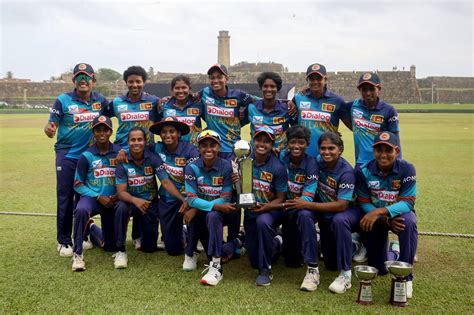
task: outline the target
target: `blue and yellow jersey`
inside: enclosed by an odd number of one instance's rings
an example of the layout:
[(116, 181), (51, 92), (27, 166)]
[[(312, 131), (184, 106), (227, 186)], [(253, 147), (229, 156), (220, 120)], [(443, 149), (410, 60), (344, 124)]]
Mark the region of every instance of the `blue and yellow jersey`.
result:
[[(154, 153), (160, 156), (163, 163), (164, 170), (167, 172), (169, 178), (174, 184), (178, 191), (185, 196), (185, 176), (184, 172), (186, 165), (192, 163), (199, 158), (199, 153), (196, 148), (196, 147), (187, 142), (180, 141), (175, 152), (171, 153), (167, 150), (165, 145), (161, 142), (156, 143), (154, 146)], [(167, 202), (172, 202), (178, 200), (163, 188), (163, 186), (160, 186), (159, 193), (160, 198)]]
[(116, 169), (116, 185), (127, 184), (127, 191), (133, 196), (142, 199), (151, 201), (157, 198), (157, 184), (155, 176), (156, 174), (161, 181), (169, 177), (164, 169), (162, 160), (159, 156), (148, 150), (144, 150), (144, 159), (142, 165), (136, 165), (129, 151), (128, 156), (128, 163), (119, 164)]
[(93, 143), (92, 124), (93, 119), (103, 113), (108, 105), (108, 102), (102, 94), (95, 92), (91, 92), (90, 100), (86, 102), (80, 99), (75, 90), (59, 95), (54, 104), (48, 121), (58, 123), (57, 140), (55, 147), (56, 152), (64, 153), (67, 158), (78, 159), (81, 154)]
[[(333, 202), (339, 200), (346, 200), (352, 203), (354, 197), (355, 185), (355, 176), (353, 167), (343, 158), (339, 157), (336, 164), (332, 170), (328, 170), (325, 163), (322, 158), (318, 155), (317, 162), (319, 170), (318, 183), (318, 187), (316, 193), (316, 200), (320, 202)], [(336, 214), (332, 213), (324, 213), (324, 218), (331, 218)]]
[(285, 167), (288, 175), (288, 185), (287, 200), (292, 200), (299, 197), (307, 201), (312, 202), (314, 199), (318, 182), (318, 166), (315, 158), (305, 154), (298, 167), (294, 166), (291, 162), (289, 151), (285, 150), (280, 153), (280, 160)]
[(357, 199), (363, 211), (367, 213), (376, 208), (387, 208), (391, 218), (404, 213), (414, 210), (416, 198), (416, 172), (414, 166), (406, 161), (397, 159), (390, 173), (386, 174), (379, 170), (375, 159), (361, 166), (356, 172), (356, 177), (357, 183), (356, 187)]
[(212, 211), (214, 204), (223, 204), (231, 201), (232, 193), (232, 169), (231, 162), (218, 157), (217, 158), (211, 168), (206, 169), (202, 158), (200, 158), (194, 162), (186, 166), (185, 171), (185, 188), (189, 207), (204, 211)]
[(345, 117), (346, 111), (346, 104), (340, 96), (326, 89), (323, 96), (320, 98), (315, 98), (309, 90), (303, 94), (301, 93), (296, 94), (293, 100), (298, 111), (298, 124), (307, 127), (311, 132), (311, 136), (309, 146), (306, 150), (307, 154), (316, 157), (319, 155), (318, 145), (318, 141), (321, 134), (327, 131), (338, 132), (339, 120)]
[(109, 151), (105, 154), (101, 154), (96, 144), (93, 145), (84, 151), (79, 158), (76, 170), (74, 182), (74, 190), (82, 196), (92, 197), (96, 198), (99, 196), (110, 196), (116, 194), (115, 179), (115, 171), (117, 164), (116, 157), (121, 148), (119, 146), (109, 143)]
[(252, 173), (253, 185), (252, 190), (255, 195), (256, 201), (260, 203), (267, 203), (275, 199), (278, 192), (288, 192), (288, 176), (284, 165), (270, 152), (264, 164), (257, 165), (253, 154), (249, 157), (253, 158), (252, 165)]
[(176, 105), (176, 99), (173, 97), (165, 103), (162, 108), (162, 114), (163, 118), (170, 117), (176, 117), (179, 121), (187, 124), (190, 129), (190, 133), (180, 137), (181, 141), (185, 141), (197, 146), (196, 140), (197, 136), (202, 130), (202, 126), (201, 119), (203, 112), (203, 107), (201, 102), (194, 102), (190, 96), (187, 103), (183, 109), (179, 109)]
[(398, 136), (400, 131), (399, 124), (398, 115), (394, 107), (384, 102), (379, 100), (375, 108), (371, 109), (367, 108), (363, 100), (358, 99), (347, 104), (347, 107), (350, 111), (354, 141), (355, 150), (356, 164), (361, 165), (374, 159), (373, 150), (372, 146), (377, 133), (384, 131), (388, 131), (393, 133)]
[(246, 108), (253, 100), (252, 96), (240, 90), (236, 90), (228, 89), (226, 97), (220, 97), (215, 94), (209, 86), (200, 91), (201, 101), (203, 104), (203, 116), (208, 128), (218, 133), (222, 139), (220, 151), (224, 153), (233, 152), (233, 147), (236, 142), (241, 139), (241, 120), (243, 123)]
[(286, 147), (287, 141), (285, 131), (289, 128), (290, 122), (290, 117), (288, 113), (288, 105), (285, 103), (278, 100), (277, 101), (274, 108), (271, 112), (265, 112), (264, 109), (263, 100), (258, 100), (254, 105), (253, 103), (248, 106), (246, 117), (250, 123), (251, 137), (252, 140), (256, 127), (263, 125), (269, 126), (274, 131), (275, 139), (274, 147), (282, 150)]
[(133, 103), (128, 96), (128, 94), (115, 98), (109, 105), (105, 114), (110, 117), (116, 117), (118, 121), (118, 127), (114, 143), (125, 149), (128, 149), (128, 142), (127, 144), (129, 130), (134, 127), (141, 127), (145, 130), (148, 144), (154, 144), (154, 139), (153, 134), (149, 132), (149, 127), (155, 122), (160, 121), (157, 112), (157, 103), (160, 99), (153, 95), (143, 92), (140, 99)]

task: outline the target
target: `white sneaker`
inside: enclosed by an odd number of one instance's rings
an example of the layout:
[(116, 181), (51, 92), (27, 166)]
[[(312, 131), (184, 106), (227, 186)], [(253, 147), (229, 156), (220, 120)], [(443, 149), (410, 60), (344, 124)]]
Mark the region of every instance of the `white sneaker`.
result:
[(364, 262), (368, 260), (367, 251), (366, 247), (361, 244), (361, 246), (359, 250), (353, 257), (353, 261), (356, 262), (360, 263)]
[(197, 265), (198, 257), (197, 253), (194, 253), (193, 256), (189, 256), (185, 254), (185, 258), (182, 267), (183, 271), (193, 271), (197, 269)]
[(201, 273), (207, 273), (201, 278), (200, 283), (203, 284), (207, 285), (216, 286), (223, 278), (223, 271), (219, 263), (214, 262), (210, 261), (209, 265), (204, 265), (208, 267)]
[(83, 255), (79, 255), (75, 253), (73, 255), (72, 271), (83, 271), (87, 268), (85, 268), (85, 263), (83, 259)]
[(406, 284), (407, 298), (410, 299), (412, 298), (413, 292), (413, 282), (411, 281), (407, 281)]
[(141, 238), (136, 238), (138, 239), (134, 239), (133, 242), (134, 248), (137, 250), (141, 250)]
[(126, 252), (122, 252), (120, 251), (116, 253), (111, 257), (115, 257), (114, 261), (114, 265), (115, 269), (122, 269), (127, 268), (128, 264), (128, 260)]
[(58, 252), (61, 257), (72, 257), (73, 255), (73, 250), (72, 246), (68, 245), (58, 244), (57, 249)]
[(351, 284), (351, 279), (344, 276), (344, 275), (340, 275), (329, 285), (329, 290), (334, 293), (342, 294), (346, 292), (346, 290), (350, 289), (352, 285)]
[(82, 246), (84, 251), (85, 250), (89, 250), (93, 248), (93, 246), (92, 242), (88, 241), (83, 241)]
[(202, 252), (204, 251), (204, 248), (201, 242), (202, 241), (198, 241), (197, 246), (197, 251)]
[(299, 290), (311, 292), (315, 291), (320, 283), (320, 276), (318, 270), (314, 268), (309, 267), (302, 283)]
[(164, 250), (166, 249), (165, 244), (163, 240), (159, 240), (157, 244), (158, 251), (159, 250)]

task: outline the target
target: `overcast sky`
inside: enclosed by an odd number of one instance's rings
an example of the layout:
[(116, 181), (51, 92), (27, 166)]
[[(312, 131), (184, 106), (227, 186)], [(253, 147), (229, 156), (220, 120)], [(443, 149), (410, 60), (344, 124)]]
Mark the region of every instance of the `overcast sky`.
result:
[(317, 62), (325, 65), (329, 71), (376, 70), (408, 69), (413, 63), (417, 68), (417, 77), (437, 75), (462, 76), (474, 76), (473, 59), (473, 2), (439, 1), (346, 1), (342, 2), (308, 1), (193, 1), (92, 1), (50, 1), (0, 0), (0, 77), (4, 77), (7, 71), (12, 71), (15, 77), (41, 81), (60, 74), (80, 62), (90, 63), (95, 68), (111, 68), (121, 72), (131, 65), (140, 65), (147, 69), (151, 66), (157, 71), (170, 72), (203, 73), (217, 60), (217, 36), (219, 30), (229, 30), (231, 38), (231, 65), (241, 61), (256, 62), (272, 61), (284, 64), (291, 71), (304, 72), (309, 64)]

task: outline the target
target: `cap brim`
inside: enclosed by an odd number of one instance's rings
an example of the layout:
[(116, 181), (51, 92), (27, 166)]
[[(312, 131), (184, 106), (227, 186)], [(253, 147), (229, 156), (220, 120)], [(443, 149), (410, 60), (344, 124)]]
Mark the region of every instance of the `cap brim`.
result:
[(181, 134), (181, 136), (186, 135), (190, 132), (190, 129), (188, 125), (184, 123), (177, 121), (161, 121), (163, 122), (158, 122), (153, 124), (149, 129), (153, 134), (160, 135), (161, 131), (164, 126), (172, 126), (176, 128)]
[(211, 139), (218, 143), (219, 144), (221, 143), (219, 139), (213, 136), (210, 135), (206, 135), (208, 136), (205, 136), (199, 139), (198, 143), (199, 143), (205, 140), (206, 139)]
[(109, 129), (113, 130), (113, 127), (105, 122), (97, 122), (96, 124), (92, 125), (92, 129), (93, 129), (97, 126), (102, 124), (103, 125), (107, 126)]
[(255, 139), (259, 134), (263, 133), (267, 135), (272, 141), (275, 141), (275, 139), (274, 135), (273, 135), (266, 131), (259, 131), (255, 133), (253, 139)]
[(372, 83), (374, 82), (366, 81), (362, 81), (364, 82), (360, 82), (357, 86), (358, 89), (361, 85), (362, 85), (366, 83), (376, 87), (379, 87), (380, 86), (380, 82), (379, 84)]
[(374, 147), (381, 144), (385, 144), (393, 148), (399, 147), (397, 146), (399, 145), (395, 145), (387, 141), (379, 141), (375, 143), (371, 146)]
[(85, 71), (79, 71), (73, 74), (73, 78), (74, 78), (78, 75), (82, 73), (83, 74), (85, 74), (91, 77), (94, 77), (94, 73), (89, 73)]
[(207, 75), (210, 75), (213, 71), (215, 69), (219, 70), (221, 73), (227, 76), (228, 74), (225, 70), (218, 66), (213, 66), (209, 68), (207, 72)]
[(306, 75), (306, 79), (307, 78), (311, 75), (316, 73), (317, 74), (318, 74), (323, 77), (326, 77), (326, 75), (318, 71), (313, 71), (309, 73)]

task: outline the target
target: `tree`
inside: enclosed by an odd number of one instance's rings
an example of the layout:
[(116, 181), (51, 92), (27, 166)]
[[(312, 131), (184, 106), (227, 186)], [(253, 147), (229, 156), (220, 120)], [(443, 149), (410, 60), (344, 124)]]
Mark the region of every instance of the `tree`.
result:
[(154, 82), (155, 78), (155, 74), (154, 69), (153, 67), (149, 67), (149, 69), (147, 73), (148, 79), (147, 77), (147, 81), (152, 82)]
[(6, 76), (7, 79), (12, 79), (13, 77), (13, 72), (11, 71), (7, 71)]
[(99, 68), (97, 72), (97, 80), (100, 82), (115, 82), (122, 79), (122, 75), (118, 72), (112, 69), (104, 68)]

